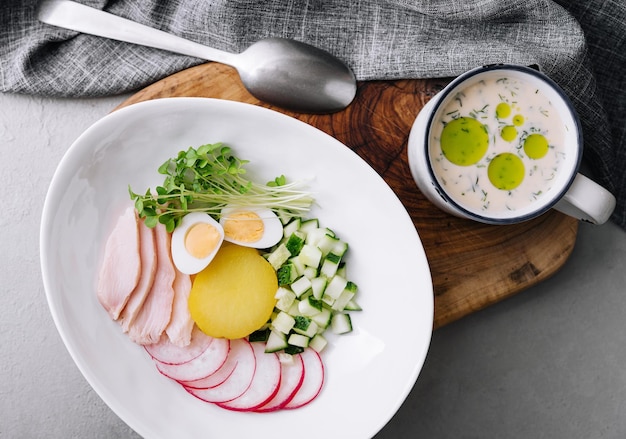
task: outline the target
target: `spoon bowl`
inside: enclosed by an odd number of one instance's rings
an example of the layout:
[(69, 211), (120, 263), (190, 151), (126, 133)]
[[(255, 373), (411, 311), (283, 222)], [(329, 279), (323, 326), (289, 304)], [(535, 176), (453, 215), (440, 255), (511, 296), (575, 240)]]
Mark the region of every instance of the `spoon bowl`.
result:
[(294, 111), (314, 113), (329, 113), (341, 110), (348, 106), (355, 97), (357, 88), (355, 76), (348, 66), (330, 53), (305, 43), (283, 38), (269, 38), (258, 41), (239, 54), (214, 49), (109, 13), (68, 0), (46, 0), (39, 6), (38, 19), (47, 24), (80, 32), (169, 51), (229, 65), (237, 69), (243, 84), (252, 95), (262, 101)]

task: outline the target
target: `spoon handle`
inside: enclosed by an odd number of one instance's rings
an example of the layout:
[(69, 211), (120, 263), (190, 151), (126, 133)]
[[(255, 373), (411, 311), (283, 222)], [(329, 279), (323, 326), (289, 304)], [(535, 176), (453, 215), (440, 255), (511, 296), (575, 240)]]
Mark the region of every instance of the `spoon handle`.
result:
[(93, 8), (68, 0), (46, 0), (39, 6), (38, 19), (43, 22), (55, 26), (80, 32), (169, 51), (226, 64), (233, 65), (237, 55), (208, 47), (142, 24)]

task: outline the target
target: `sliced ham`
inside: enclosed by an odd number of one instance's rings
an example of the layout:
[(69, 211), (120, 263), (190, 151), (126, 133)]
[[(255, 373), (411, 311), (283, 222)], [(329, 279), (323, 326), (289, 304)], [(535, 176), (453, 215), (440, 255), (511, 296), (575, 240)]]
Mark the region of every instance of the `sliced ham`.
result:
[(139, 223), (140, 254), (141, 260), (141, 274), (138, 282), (120, 316), (121, 325), (124, 332), (128, 332), (130, 326), (138, 314), (143, 304), (151, 289), (155, 276), (157, 266), (155, 234), (153, 229), (145, 225), (144, 221), (140, 220)]
[(190, 344), (192, 332), (194, 325), (188, 306), (188, 298), (191, 290), (192, 284), (190, 276), (181, 272), (176, 269), (176, 276), (173, 284), (174, 294), (172, 309), (171, 319), (165, 331), (172, 344), (183, 347)]
[(97, 298), (113, 320), (117, 320), (139, 281), (141, 272), (140, 247), (140, 241), (137, 215), (133, 206), (128, 208), (118, 219), (112, 232), (108, 238), (105, 247), (103, 264), (99, 274), (97, 289)]
[(132, 341), (142, 345), (154, 343), (158, 343), (171, 318), (174, 291), (173, 284), (176, 276), (176, 272), (170, 256), (170, 243), (171, 237), (162, 224), (158, 224), (155, 228), (157, 263), (157, 268), (152, 286), (139, 312), (129, 328), (128, 333)]

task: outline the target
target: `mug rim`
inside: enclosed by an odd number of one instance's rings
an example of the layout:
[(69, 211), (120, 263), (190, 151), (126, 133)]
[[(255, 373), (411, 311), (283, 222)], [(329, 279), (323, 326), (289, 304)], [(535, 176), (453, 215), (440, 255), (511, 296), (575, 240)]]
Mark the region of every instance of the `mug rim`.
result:
[[(442, 91), (440, 96), (434, 105), (428, 116), (425, 132), (424, 152), (426, 156), (426, 163), (431, 182), (435, 187), (437, 193), (448, 203), (467, 217), (488, 224), (513, 224), (523, 222), (535, 218), (552, 209), (567, 192), (573, 183), (581, 163), (583, 152), (583, 140), (581, 122), (571, 100), (557, 83), (545, 74), (534, 68), (515, 64), (492, 64), (470, 70), (460, 75), (450, 82)], [(451, 197), (441, 185), (432, 167), (430, 151), (430, 133), (437, 112), (446, 98), (464, 82), (479, 74), (498, 70), (516, 70), (535, 77), (544, 82), (557, 93), (562, 100), (570, 114), (576, 128), (577, 157), (572, 169), (574, 170), (559, 191), (546, 203), (542, 203), (540, 208), (525, 214), (502, 218), (482, 215), (466, 208)]]

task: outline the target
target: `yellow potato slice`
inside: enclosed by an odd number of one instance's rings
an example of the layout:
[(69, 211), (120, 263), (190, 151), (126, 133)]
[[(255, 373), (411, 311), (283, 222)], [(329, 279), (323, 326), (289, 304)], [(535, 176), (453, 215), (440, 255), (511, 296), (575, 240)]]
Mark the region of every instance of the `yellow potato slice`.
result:
[(255, 249), (228, 243), (224, 243), (211, 263), (195, 277), (188, 301), (191, 317), (202, 331), (211, 337), (234, 339), (245, 337), (261, 327), (268, 321), (276, 303), (275, 294), (278, 287), (276, 272), (268, 262)]

